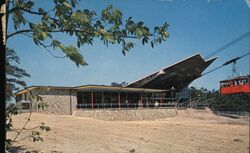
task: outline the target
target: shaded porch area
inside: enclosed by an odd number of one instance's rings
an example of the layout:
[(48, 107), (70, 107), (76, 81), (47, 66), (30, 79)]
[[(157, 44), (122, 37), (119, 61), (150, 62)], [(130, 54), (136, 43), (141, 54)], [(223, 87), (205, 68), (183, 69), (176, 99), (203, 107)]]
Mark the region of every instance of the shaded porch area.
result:
[(156, 102), (158, 105), (159, 106), (163, 105), (166, 94), (169, 91), (163, 90), (150, 89), (138, 88), (116, 87), (110, 86), (82, 86), (77, 88), (77, 108), (94, 109), (117, 108), (115, 109), (128, 108), (150, 107), (154, 107)]

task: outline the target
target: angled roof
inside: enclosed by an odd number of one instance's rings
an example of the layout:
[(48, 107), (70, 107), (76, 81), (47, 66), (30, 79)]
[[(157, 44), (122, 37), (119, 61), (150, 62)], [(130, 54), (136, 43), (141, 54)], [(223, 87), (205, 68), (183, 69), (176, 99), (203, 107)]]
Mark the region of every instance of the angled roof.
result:
[(72, 87), (54, 86), (30, 86), (14, 93), (13, 95), (17, 95), (31, 91), (35, 89), (44, 88), (49, 89), (66, 90), (83, 91), (104, 91), (121, 92), (135, 92), (144, 93), (161, 92), (165, 92), (168, 90), (153, 89), (137, 88), (123, 87), (119, 87), (103, 85), (83, 85), (81, 86)]
[(200, 55), (201, 54), (197, 54), (178, 62), (177, 63), (162, 69), (153, 73), (134, 82), (130, 84), (125, 87), (118, 87), (102, 85), (86, 85), (73, 87), (53, 86), (31, 86), (21, 90), (12, 95), (16, 95), (30, 91), (37, 88), (43, 88), (43, 87), (52, 89), (75, 90), (82, 91), (87, 90), (96, 91), (101, 90), (108, 91), (141, 92), (162, 92), (167, 91), (173, 87), (178, 91), (182, 89), (191, 83), (195, 79), (200, 77), (202, 72), (216, 59), (216, 57), (205, 61)]
[(194, 80), (200, 77), (202, 72), (216, 59), (216, 57), (205, 61), (201, 56), (200, 54), (196, 54), (179, 62), (177, 62), (177, 63), (162, 69), (153, 73), (134, 82), (128, 85), (127, 86), (127, 87), (131, 87), (159, 89), (166, 90), (166, 89), (170, 89), (173, 87), (178, 91), (182, 89), (186, 86), (188, 85)]
[(78, 91), (109, 91), (126, 92), (145, 92), (143, 93), (150, 92), (164, 92), (168, 90), (153, 89), (145, 88), (139, 88), (123, 87), (110, 86), (104, 85), (84, 85), (82, 86), (75, 87), (72, 89), (76, 89)]
[(18, 91), (13, 94), (14, 95), (22, 94), (23, 93), (34, 90), (35, 89), (41, 88), (52, 89), (59, 89), (68, 90), (72, 90), (73, 88), (72, 87), (58, 86), (43, 86), (33, 85), (35, 86), (30, 86)]

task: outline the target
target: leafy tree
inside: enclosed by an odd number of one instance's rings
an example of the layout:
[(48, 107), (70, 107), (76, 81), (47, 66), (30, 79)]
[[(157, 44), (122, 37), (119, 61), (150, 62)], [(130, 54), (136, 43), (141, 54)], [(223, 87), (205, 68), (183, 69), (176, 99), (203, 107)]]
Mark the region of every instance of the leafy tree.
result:
[(9, 101), (11, 100), (11, 96), (13, 93), (14, 92), (19, 90), (21, 86), (22, 88), (26, 87), (26, 82), (22, 80), (25, 77), (30, 77), (30, 75), (23, 69), (17, 66), (19, 63), (20, 65), (20, 60), (19, 58), (13, 49), (6, 48), (6, 62), (5, 66), (6, 74), (6, 100)]
[(239, 111), (250, 112), (250, 102), (249, 104), (250, 99), (250, 95), (248, 94), (243, 94), (225, 95), (221, 95), (219, 91), (217, 90), (218, 91), (214, 91), (213, 96), (214, 94), (215, 99), (211, 106), (212, 109), (218, 111)]
[(191, 86), (189, 89), (191, 98), (199, 97), (204, 98), (203, 96), (204, 94), (203, 88), (199, 89), (198, 89), (195, 87)]
[[(22, 127), (18, 130), (16, 128), (16, 132), (17, 131), (15, 136), (13, 139), (9, 138), (5, 140), (5, 149), (11, 151), (12, 148), (11, 147), (13, 144), (24, 140), (30, 138), (34, 141), (33, 142), (39, 141), (43, 141), (43, 139), (40, 134), (41, 134), (41, 131), (50, 131), (50, 127), (46, 126), (43, 122), (39, 125), (35, 127), (28, 129), (26, 127), (29, 122), (30, 122), (32, 114), (32, 105), (34, 101), (38, 102), (42, 108), (43, 110), (44, 106), (42, 101), (42, 97), (41, 97), (37, 94), (45, 91), (46, 93), (47, 89), (44, 89), (40, 88), (42, 89), (37, 89), (34, 91), (33, 92), (29, 91), (30, 109), (29, 115), (26, 121)], [(9, 131), (15, 129), (13, 126), (13, 122), (12, 119), (13, 115), (17, 115), (20, 114), (20, 105), (11, 105), (7, 107), (6, 112), (6, 122), (5, 127), (6, 131)], [(31, 131), (30, 134), (26, 135), (25, 137), (19, 138), (23, 131)]]
[(124, 87), (128, 85), (128, 83), (124, 81), (125, 82), (119, 83), (115, 82), (111, 82), (111, 86), (120, 87)]
[[(22, 80), (25, 77), (30, 77), (30, 75), (23, 69), (17, 66), (17, 65), (21, 63), (19, 58), (13, 49), (6, 48), (6, 63), (5, 67), (6, 73), (6, 83), (5, 87), (6, 93), (6, 100), (9, 101), (11, 100), (13, 92), (19, 90), (20, 87), (26, 87), (26, 82)], [(40, 129), (42, 131), (49, 131), (50, 129), (49, 127), (44, 124), (46, 123), (40, 123), (42, 124), (37, 126), (30, 129), (26, 129), (26, 126), (30, 120), (32, 113), (32, 108), (31, 106), (29, 116), (26, 122), (20, 130), (18, 130), (16, 136), (12, 139), (8, 138), (5, 142), (5, 146), (8, 151), (14, 143), (19, 142), (25, 139), (30, 138), (35, 142), (36, 141), (43, 141), (39, 131), (36, 129)], [(5, 129), (8, 131), (14, 128), (13, 125), (12, 116), (20, 114), (21, 106), (15, 105), (9, 105), (6, 109), (5, 115), (6, 117)], [(41, 103), (42, 98), (40, 96), (33, 92), (33, 93), (30, 92), (29, 100), (31, 101), (30, 105), (32, 106), (33, 101), (35, 100), (39, 102), (39, 107), (40, 105), (42, 109), (44, 106), (42, 102)], [(18, 139), (21, 134), (24, 130), (31, 130), (31, 134), (24, 137), (20, 139)], [(39, 89), (40, 93), (42, 91), (47, 91), (44, 89)]]
[(248, 94), (241, 94), (225, 95), (221, 95), (219, 91), (220, 90), (212, 90), (210, 91), (205, 88), (201, 87), (203, 88), (198, 89), (194, 87), (190, 87), (191, 97), (192, 98), (196, 97), (200, 97), (201, 98), (201, 102), (207, 99), (209, 99), (213, 98), (213, 102), (211, 103), (210, 108), (215, 111), (239, 111), (250, 112), (250, 102), (249, 104), (250, 99), (250, 95)]
[[(141, 21), (137, 22), (130, 17), (124, 21), (122, 12), (118, 9), (116, 9), (111, 5), (102, 11), (99, 16), (95, 11), (87, 9), (80, 10), (75, 6), (78, 4), (78, 0), (54, 0), (51, 8), (47, 9), (39, 7), (34, 7), (35, 2), (31, 0), (7, 0), (6, 8), (6, 20), (10, 22), (10, 17), (13, 21), (14, 31), (8, 31), (6, 38), (7, 42), (12, 37), (21, 34), (31, 38), (36, 45), (44, 47), (49, 53), (58, 58), (63, 58), (67, 57), (74, 62), (77, 66), (82, 65), (88, 65), (84, 58), (79, 52), (80, 47), (84, 45), (92, 45), (94, 40), (99, 39), (106, 45), (115, 44), (121, 45), (124, 56), (135, 44), (132, 39), (139, 39), (143, 45), (149, 43), (150, 43), (152, 47), (166, 40), (169, 35), (167, 31), (169, 25), (165, 23), (161, 26), (157, 26), (151, 30)], [(60, 33), (75, 37), (77, 38), (76, 44), (67, 46), (54, 37), (56, 33)], [(51, 49), (59, 49), (66, 55), (61, 57), (55, 55)], [(29, 20), (31, 17), (38, 18), (37, 22)]]

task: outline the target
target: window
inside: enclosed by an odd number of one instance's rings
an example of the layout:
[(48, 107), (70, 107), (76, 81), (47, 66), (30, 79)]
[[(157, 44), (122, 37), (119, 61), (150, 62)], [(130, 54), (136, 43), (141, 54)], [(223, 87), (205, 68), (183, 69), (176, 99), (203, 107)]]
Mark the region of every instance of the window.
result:
[(24, 100), (27, 100), (27, 93), (25, 93), (24, 96), (25, 96)]
[(29, 110), (30, 108), (30, 103), (22, 103), (22, 109), (25, 110)]

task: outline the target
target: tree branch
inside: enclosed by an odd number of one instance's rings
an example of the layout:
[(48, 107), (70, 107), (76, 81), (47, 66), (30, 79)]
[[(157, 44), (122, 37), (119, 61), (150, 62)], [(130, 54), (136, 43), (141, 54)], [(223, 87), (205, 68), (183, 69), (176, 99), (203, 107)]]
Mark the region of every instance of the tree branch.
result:
[(25, 30), (20, 30), (9, 34), (6, 36), (6, 40), (9, 38), (14, 36), (18, 34), (22, 34), (26, 32), (32, 32), (32, 30), (30, 29), (23, 29)]
[[(52, 43), (51, 45), (46, 45), (40, 41), (38, 41), (40, 45), (44, 47), (46, 51), (48, 51), (53, 57), (58, 58), (66, 58), (66, 54), (65, 56), (58, 56), (53, 54), (48, 48), (48, 47), (52, 47)], [(25, 33), (22, 33), (22, 34), (27, 36), (33, 39), (34, 37), (29, 35)]]
[(25, 128), (29, 121), (30, 121), (32, 113), (32, 108), (30, 108), (30, 112), (29, 116), (24, 125), (20, 131), (18, 131), (16, 136), (13, 140), (13, 142), (16, 142), (16, 140), (21, 133)]
[(45, 15), (42, 13), (36, 12), (20, 7), (15, 7), (9, 10), (8, 11), (9, 14), (17, 10), (21, 10), (27, 12), (31, 14), (41, 15)]
[[(55, 32), (53, 33), (62, 32), (67, 32), (71, 31), (78, 32), (83, 32), (89, 34), (93, 34), (95, 33), (90, 31), (84, 30), (82, 30), (78, 29), (80, 30), (75, 29), (77, 30), (67, 29), (58, 29), (56, 30), (48, 30), (48, 32)], [(30, 29), (23, 29), (25, 30), (20, 30), (9, 34), (6, 36), (6, 40), (7, 39), (14, 36), (18, 34), (22, 34), (26, 32), (32, 32), (32, 30)], [(120, 35), (116, 35), (114, 36), (119, 36), (127, 38), (138, 38), (135, 36), (126, 36)]]
[[(19, 142), (26, 139), (30, 137), (32, 135), (28, 135), (24, 137), (19, 140), (13, 141), (15, 142)], [(28, 130), (26, 131), (33, 130), (41, 127), (39, 126), (34, 127), (29, 129), (24, 128), (23, 130)]]
[(26, 136), (17, 141), (14, 142), (19, 142), (30, 137), (32, 135), (27, 135), (29, 136)]
[(52, 53), (46, 46), (46, 45), (39, 41), (39, 44), (43, 46), (47, 52), (49, 52), (53, 57), (58, 58), (66, 58), (68, 56), (64, 55), (66, 56), (57, 56)]
[[(24, 11), (31, 14), (40, 15), (45, 15), (49, 13), (51, 11), (55, 9), (55, 8), (52, 9), (47, 12), (43, 13), (33, 11), (20, 7), (16, 7), (11, 9), (8, 11), (8, 15), (9, 14), (19, 9), (20, 10)], [(50, 17), (48, 17), (54, 21), (59, 21), (59, 20), (55, 18)]]
[(95, 21), (96, 20), (101, 19), (101, 17), (97, 17), (92, 19), (91, 20), (91, 21)]
[[(56, 32), (54, 33), (61, 32), (71, 32), (69, 31), (78, 32), (83, 32), (89, 34), (94, 34), (96, 33), (86, 30), (74, 29), (76, 30), (68, 29), (58, 29), (56, 30), (47, 30), (50, 32)], [(126, 38), (139, 38), (135, 36), (133, 36), (129, 35), (131, 36), (118, 35), (117, 33), (117, 35), (110, 33), (114, 36), (118, 36)], [(152, 34), (151, 36), (153, 36)]]

